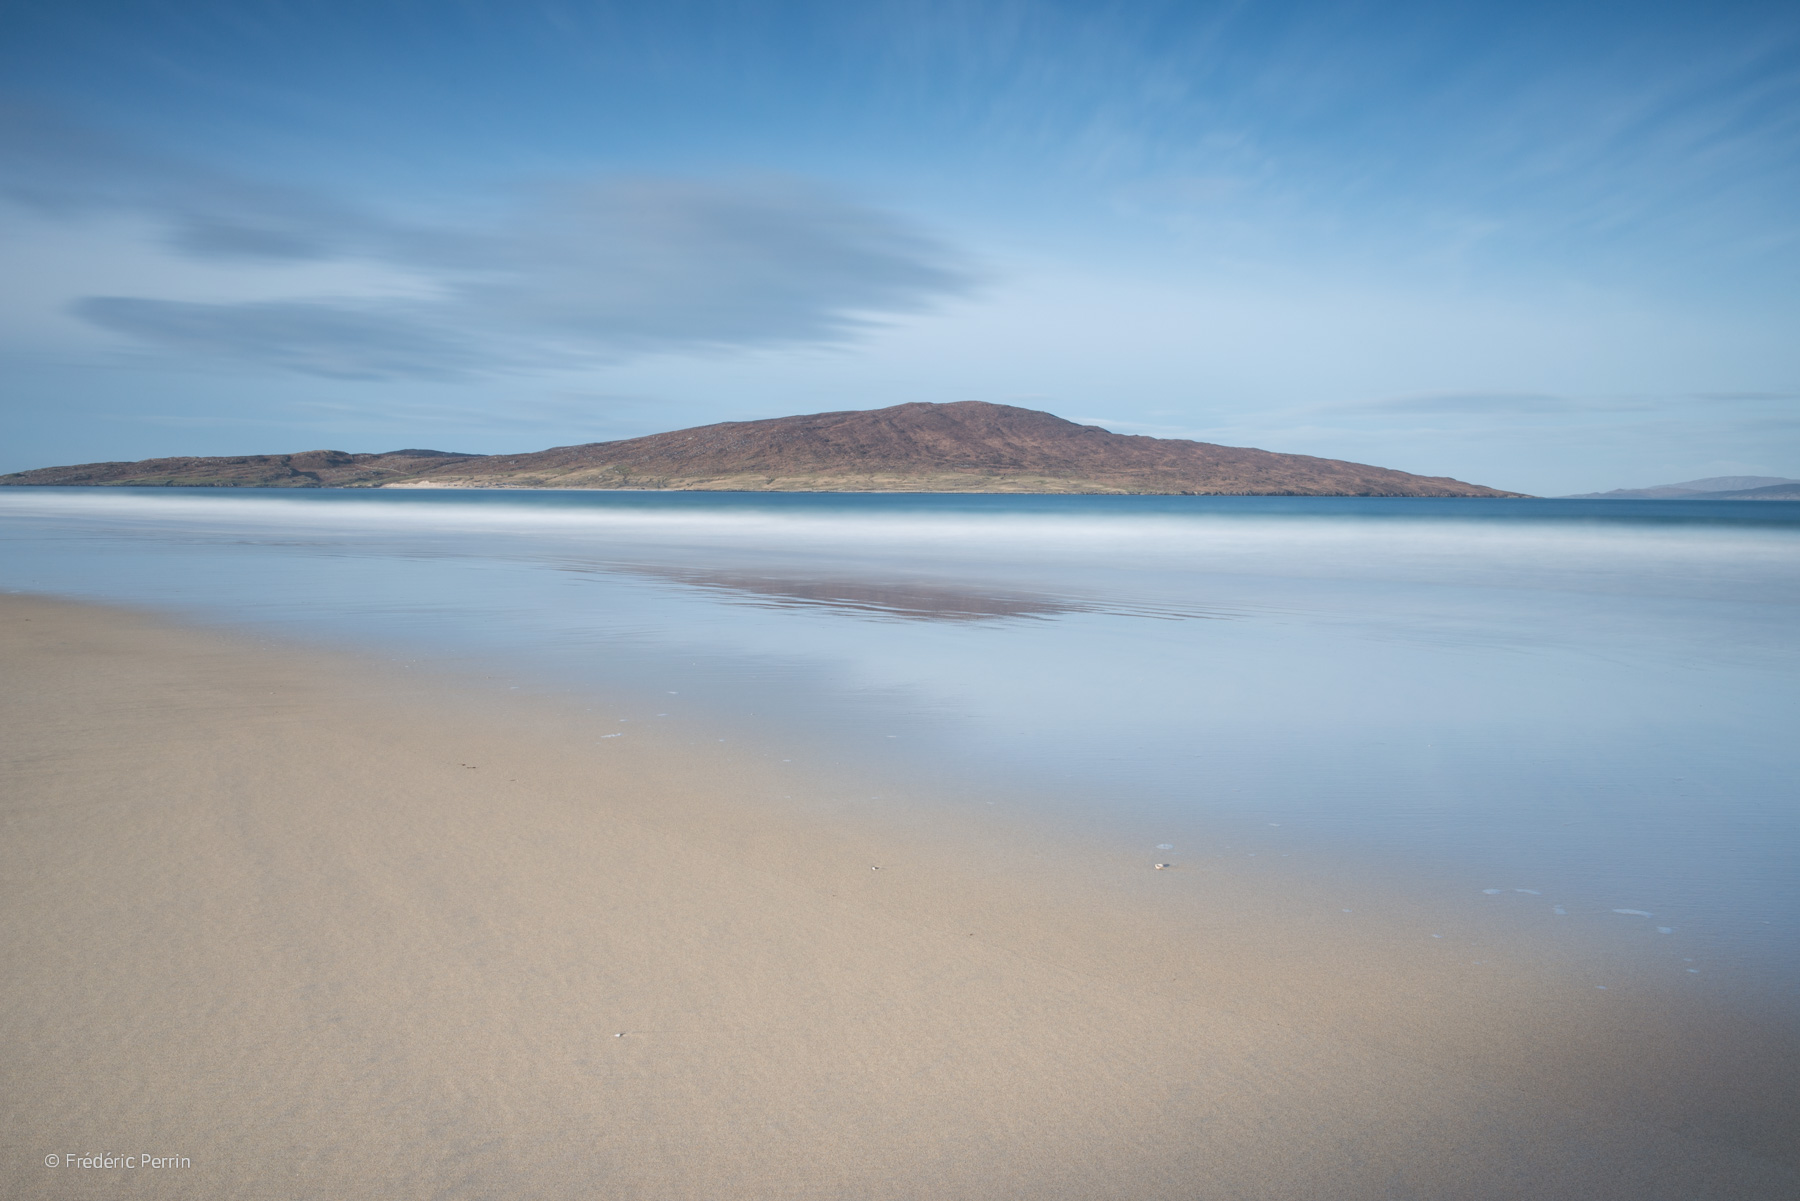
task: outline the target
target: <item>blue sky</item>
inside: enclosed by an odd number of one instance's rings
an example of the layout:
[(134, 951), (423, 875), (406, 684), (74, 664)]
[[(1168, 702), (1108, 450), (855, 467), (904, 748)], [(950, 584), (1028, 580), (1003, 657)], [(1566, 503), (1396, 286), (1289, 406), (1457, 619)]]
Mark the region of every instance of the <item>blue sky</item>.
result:
[(1346, 458), (1546, 494), (1728, 474), (1800, 475), (1800, 9), (1772, 4), (657, 3), (96, 2), (0, 8), (0, 470), (146, 455), (401, 447), (509, 452), (787, 413), (969, 399), (1026, 405), (1115, 429)]

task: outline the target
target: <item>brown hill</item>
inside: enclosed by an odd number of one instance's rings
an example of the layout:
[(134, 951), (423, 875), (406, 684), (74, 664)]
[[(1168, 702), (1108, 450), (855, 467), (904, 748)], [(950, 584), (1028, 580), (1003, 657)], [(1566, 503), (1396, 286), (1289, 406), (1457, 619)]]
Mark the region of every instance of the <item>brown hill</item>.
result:
[[(403, 459), (432, 451), (361, 457), (332, 452), (230, 459), (153, 460), (145, 463), (45, 469), (0, 478), (6, 484), (216, 484), (222, 486), (346, 486), (661, 489), (772, 491), (923, 491), (1500, 497), (1518, 495), (1442, 477), (1423, 477), (1368, 465), (1181, 440), (1116, 434), (1033, 410), (971, 401), (948, 404), (912, 403), (874, 411), (847, 411), (713, 425), (619, 441), (556, 448), (531, 454)], [(305, 467), (316, 456), (335, 456), (328, 465)]]
[(127, 462), (109, 462), (39, 469), (0, 476), (0, 485), (101, 486), (333, 487), (378, 486), (389, 481), (411, 477), (431, 467), (478, 457), (431, 450), (408, 449), (378, 454), (353, 454), (330, 449), (289, 454), (209, 457), (176, 457)]

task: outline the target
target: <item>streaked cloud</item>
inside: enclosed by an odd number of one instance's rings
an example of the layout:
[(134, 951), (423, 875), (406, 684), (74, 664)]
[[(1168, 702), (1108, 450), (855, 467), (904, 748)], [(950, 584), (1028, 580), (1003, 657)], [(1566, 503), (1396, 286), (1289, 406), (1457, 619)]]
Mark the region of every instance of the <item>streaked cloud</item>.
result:
[(977, 277), (966, 256), (903, 218), (807, 181), (780, 177), (712, 179), (622, 176), (578, 180), (519, 190), (499, 216), (483, 221), (404, 222), (310, 191), (252, 184), (131, 149), (106, 137), (14, 115), (0, 133), (16, 151), (0, 185), (13, 202), (71, 218), (124, 211), (151, 218), (176, 253), (256, 271), (258, 263), (327, 260), (381, 264), (426, 280), (425, 297), (296, 296), (290, 299), (208, 303), (154, 296), (90, 296), (75, 302), (75, 314), (102, 328), (179, 353), (228, 357), (311, 374), (352, 378), (443, 378), (647, 352), (842, 343), (890, 315), (915, 312), (971, 289)]
[(1371, 413), (1490, 416), (1504, 414), (1555, 414), (1576, 412), (1588, 406), (1581, 401), (1570, 397), (1538, 394), (1507, 394), (1452, 393), (1384, 399), (1341, 407)]
[(457, 256), (466, 251), (475, 274), (455, 284), (463, 302), (532, 327), (560, 331), (592, 346), (628, 350), (841, 341), (881, 314), (912, 312), (970, 288), (974, 276), (960, 254), (901, 219), (800, 181), (773, 179), (726, 181), (629, 178), (591, 182), (548, 191), (526, 220), (446, 249)]
[(261, 183), (175, 156), (161, 154), (37, 105), (0, 104), (0, 198), (43, 215), (70, 219), (122, 213), (154, 217), (169, 245), (201, 258), (321, 259), (365, 251), (394, 235), (371, 214), (307, 188)]
[(128, 297), (88, 297), (76, 303), (74, 312), (100, 327), (180, 352), (248, 360), (308, 374), (351, 379), (400, 376), (451, 378), (502, 360), (462, 341), (454, 328), (435, 327), (429, 312), (413, 316), (393, 306), (355, 306), (312, 302), (245, 302), (212, 304)]

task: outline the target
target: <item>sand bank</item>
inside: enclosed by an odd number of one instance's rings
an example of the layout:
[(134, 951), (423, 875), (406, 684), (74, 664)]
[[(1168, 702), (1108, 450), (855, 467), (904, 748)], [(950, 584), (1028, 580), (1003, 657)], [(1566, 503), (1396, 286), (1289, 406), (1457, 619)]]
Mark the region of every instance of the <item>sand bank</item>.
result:
[[(1425, 937), (1401, 904), (1352, 925), (1326, 887), (1222, 864), (1152, 871), (1150, 857), (1101, 852), (939, 803), (873, 810), (850, 803), (856, 781), (796, 767), (693, 728), (602, 739), (619, 725), (550, 698), (501, 699), (338, 655), (268, 647), (113, 610), (0, 596), (3, 758), (0, 1192), (16, 1197), (349, 1198), (1786, 1198), (1800, 1193), (1800, 1065), (1792, 1030), (1718, 1001), (1621, 986), (1603, 992), (1551, 956), (1484, 959)], [(67, 1154), (115, 1156), (115, 1166), (45, 1166)]]

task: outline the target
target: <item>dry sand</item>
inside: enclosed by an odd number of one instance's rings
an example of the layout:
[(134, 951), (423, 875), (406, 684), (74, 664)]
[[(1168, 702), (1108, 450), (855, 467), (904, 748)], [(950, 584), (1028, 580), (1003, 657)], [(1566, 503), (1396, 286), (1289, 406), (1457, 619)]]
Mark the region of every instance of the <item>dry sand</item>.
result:
[[(1596, 990), (1571, 961), (1499, 948), (1483, 963), (1426, 936), (1400, 901), (1349, 923), (1327, 887), (1222, 864), (1169, 869), (930, 801), (875, 811), (844, 802), (855, 781), (797, 769), (697, 730), (600, 739), (593, 716), (553, 698), (500, 699), (341, 656), (268, 647), (99, 607), (0, 596), (4, 763), (1, 1193), (9, 1197), (334, 1198), (1789, 1198), (1800, 1195), (1800, 1090), (1793, 1030), (1715, 998), (1681, 999), (1649, 987)], [(45, 1167), (46, 1155), (181, 1156), (181, 1167)]]

